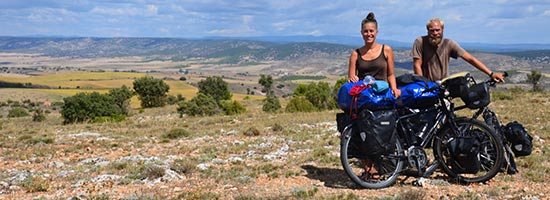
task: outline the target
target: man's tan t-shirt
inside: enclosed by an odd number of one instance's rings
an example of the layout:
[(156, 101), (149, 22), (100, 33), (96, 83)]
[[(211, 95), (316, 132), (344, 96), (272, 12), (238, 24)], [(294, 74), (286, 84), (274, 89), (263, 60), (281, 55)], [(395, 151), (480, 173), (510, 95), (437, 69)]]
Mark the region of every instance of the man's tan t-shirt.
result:
[(448, 76), (448, 68), (450, 61), (451, 57), (455, 59), (462, 56), (465, 52), (465, 50), (457, 44), (457, 43), (450, 39), (444, 38), (438, 48), (430, 44), (428, 40), (428, 36), (421, 36), (416, 39), (413, 45), (410, 55), (414, 58), (418, 58), (422, 59), (422, 63), (421, 67), (423, 76), (428, 78), (432, 81), (442, 80), (444, 78)]

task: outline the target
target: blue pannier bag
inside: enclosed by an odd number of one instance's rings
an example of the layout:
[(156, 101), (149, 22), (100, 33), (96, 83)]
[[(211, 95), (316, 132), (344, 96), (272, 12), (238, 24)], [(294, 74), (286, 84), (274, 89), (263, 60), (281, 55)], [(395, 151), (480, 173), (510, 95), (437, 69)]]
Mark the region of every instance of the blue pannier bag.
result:
[(374, 91), (372, 87), (365, 87), (357, 96), (355, 101), (354, 96), (350, 94), (350, 92), (354, 86), (359, 87), (363, 86), (363, 81), (361, 80), (355, 83), (351, 82), (344, 83), (340, 88), (338, 94), (338, 107), (346, 112), (357, 109), (365, 108), (373, 110), (377, 110), (390, 109), (395, 107), (395, 99), (391, 90), (387, 90), (379, 94)]
[(438, 94), (439, 90), (437, 89), (429, 91), (425, 91), (432, 88), (437, 87), (437, 83), (433, 82), (428, 82), (418, 81), (397, 87), (401, 90), (401, 96), (397, 100), (397, 106), (404, 106), (412, 108), (424, 108), (433, 106), (437, 102), (438, 98)]

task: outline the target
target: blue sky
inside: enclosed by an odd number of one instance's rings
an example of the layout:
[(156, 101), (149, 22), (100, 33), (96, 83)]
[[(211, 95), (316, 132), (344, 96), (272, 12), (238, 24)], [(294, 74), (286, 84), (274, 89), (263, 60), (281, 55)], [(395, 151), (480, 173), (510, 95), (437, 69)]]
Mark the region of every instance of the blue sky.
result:
[(379, 39), (412, 42), (415, 37), (426, 34), (425, 22), (432, 17), (441, 17), (445, 22), (445, 36), (463, 42), (498, 43), (504, 44), (523, 43), (539, 43), (550, 44), (550, 0), (399, 0), (369, 1), (363, 0), (331, 1), (321, 0), (198, 0), (74, 0), (0, 0), (0, 36), (30, 36), (37, 35), (60, 36), (127, 37), (162, 37), (195, 38), (211, 36), (278, 36), (301, 35), (340, 35), (360, 37), (360, 21), (371, 11), (376, 14), (379, 24)]

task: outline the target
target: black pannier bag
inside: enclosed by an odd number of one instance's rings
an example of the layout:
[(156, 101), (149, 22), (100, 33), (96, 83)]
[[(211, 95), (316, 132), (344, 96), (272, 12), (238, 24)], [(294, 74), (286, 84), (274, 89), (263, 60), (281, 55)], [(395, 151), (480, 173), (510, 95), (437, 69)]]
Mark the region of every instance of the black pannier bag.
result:
[(466, 74), (467, 75), (448, 79), (443, 82), (449, 92), (449, 96), (454, 98), (455, 97), (462, 97), (464, 93), (469, 89), (470, 83), (469, 79), (470, 75)]
[(511, 144), (511, 148), (514, 153), (516, 157), (526, 156), (531, 154), (533, 146), (532, 142), (532, 138), (524, 127), (523, 125), (516, 121), (513, 121), (504, 126), (503, 131), (506, 138)]
[[(501, 124), (497, 118), (496, 114), (492, 111), (490, 110), (486, 110), (483, 114), (484, 121), (491, 127), (494, 128), (497, 134), (498, 138), (503, 144), (504, 154), (504, 158), (506, 158), (502, 160), (501, 169), (502, 172), (506, 172), (508, 174), (516, 174), (518, 171), (517, 167), (515, 163), (513, 151), (511, 149), (511, 143), (507, 140), (505, 135), (504, 134), (504, 126), (501, 126)], [(489, 140), (489, 138), (487, 137), (482, 139), (483, 142)]]
[(366, 109), (364, 109), (359, 112), (359, 116), (355, 123), (356, 130), (352, 139), (358, 143), (359, 151), (371, 160), (375, 160), (379, 159), (381, 155), (391, 153), (395, 150), (395, 146), (396, 138), (395, 133), (397, 116), (395, 109), (387, 110), (381, 110), (373, 111)]
[(466, 91), (461, 97), (461, 98), (469, 109), (477, 109), (486, 106), (490, 103), (490, 95), (489, 88), (488, 84), (483, 82), (484, 83), (481, 83), (475, 84), (469, 87)]
[(490, 95), (489, 88), (488, 84), (484, 82), (475, 84), (472, 78), (469, 73), (468, 73), (463, 76), (448, 79), (443, 83), (447, 89), (451, 98), (460, 97), (467, 107), (471, 109), (477, 109), (486, 106), (490, 103)]
[(480, 170), (481, 164), (479, 152), (480, 152), (481, 144), (479, 138), (470, 136), (459, 136), (451, 139), (448, 144), (449, 152), (451, 156), (450, 162), (451, 170), (456, 173), (467, 173), (472, 174), (476, 173)]
[(350, 124), (351, 124), (351, 117), (349, 113), (338, 113), (336, 114), (337, 130), (341, 133), (342, 133), (346, 127)]

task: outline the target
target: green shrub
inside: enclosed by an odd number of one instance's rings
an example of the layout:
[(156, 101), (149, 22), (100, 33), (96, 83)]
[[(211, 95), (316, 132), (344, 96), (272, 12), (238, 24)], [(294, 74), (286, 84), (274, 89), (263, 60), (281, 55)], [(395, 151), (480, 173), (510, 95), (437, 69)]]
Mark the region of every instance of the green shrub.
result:
[(143, 172), (145, 176), (146, 177), (151, 180), (156, 179), (162, 177), (166, 174), (165, 169), (160, 166), (151, 164), (149, 164), (144, 166)]
[(399, 193), (396, 199), (403, 200), (421, 200), (426, 199), (427, 195), (425, 191), (421, 190), (411, 189), (407, 190), (406, 190)]
[(209, 192), (203, 193), (196, 191), (198, 192), (185, 192), (177, 196), (176, 199), (184, 199), (203, 200), (207, 200), (216, 199), (220, 199), (220, 195), (216, 194), (217, 193)]
[(176, 159), (170, 164), (169, 168), (174, 171), (180, 174), (186, 174), (194, 172), (196, 169), (196, 167), (197, 163), (189, 159)]
[(169, 105), (173, 105), (177, 103), (178, 101), (176, 96), (172, 95), (168, 95), (167, 98), (167, 104)]
[(41, 122), (45, 120), (46, 119), (46, 115), (45, 115), (43, 110), (41, 109), (36, 109), (33, 114), (33, 121), (37, 122)]
[(184, 113), (185, 114), (192, 116), (209, 116), (217, 114), (221, 112), (221, 110), (213, 97), (209, 95), (203, 93), (199, 93), (189, 101), (187, 102), (180, 102), (178, 105), (177, 111), (180, 115), (180, 117), (182, 117)]
[(295, 96), (297, 97), (292, 97), (291, 99), (285, 108), (286, 112), (294, 113), (295, 112), (312, 112), (317, 110), (314, 105), (303, 96)]
[(238, 101), (222, 100), (220, 104), (226, 115), (234, 115), (241, 114), (246, 112), (246, 108), (240, 103)]
[(320, 190), (316, 187), (310, 190), (308, 190), (305, 188), (299, 187), (295, 187), (290, 191), (291, 195), (299, 199), (308, 199), (313, 197), (313, 196)]
[(509, 93), (505, 92), (493, 92), (491, 98), (494, 100), (513, 100), (513, 95)]
[(10, 109), (8, 114), (8, 118), (13, 118), (24, 117), (29, 116), (29, 114), (24, 108), (20, 107), (15, 107), (11, 109)]
[(313, 82), (308, 84), (299, 84), (295, 89), (292, 96), (295, 97), (302, 96), (314, 106), (317, 110), (321, 110), (332, 109), (337, 107), (335, 95), (330, 86), (327, 82), (319, 82), (317, 83)]
[(20, 186), (30, 193), (39, 192), (44, 192), (48, 191), (50, 186), (48, 181), (40, 177), (28, 176), (20, 183)]
[(310, 83), (307, 88), (305, 95), (306, 99), (312, 103), (315, 107), (321, 110), (331, 109), (336, 107), (336, 103), (333, 100), (332, 92), (330, 86), (327, 82), (319, 82), (317, 83)]
[(184, 137), (186, 137), (190, 136), (190, 134), (186, 129), (180, 128), (174, 128), (170, 130), (162, 135), (162, 138), (171, 139), (176, 139)]
[(79, 93), (73, 96), (64, 98), (64, 104), (61, 111), (61, 114), (64, 119), (64, 124), (70, 123), (81, 122), (86, 122), (95, 120), (101, 121), (104, 119), (101, 117), (113, 117), (117, 119), (121, 116), (115, 117), (123, 114), (123, 109), (114, 103), (115, 102), (112, 96), (108, 95), (99, 94), (98, 92), (93, 92), (91, 93)]
[(519, 86), (515, 86), (510, 89), (510, 93), (514, 94), (518, 94), (523, 93), (525, 92), (523, 88)]
[(246, 136), (258, 136), (260, 135), (260, 131), (256, 128), (255, 127), (251, 127), (249, 128), (242, 133)]
[(107, 116), (102, 116), (96, 117), (90, 121), (93, 123), (97, 123), (114, 122), (121, 122), (125, 120), (126, 118), (126, 116), (121, 114), (113, 114), (115, 115)]
[(284, 130), (284, 128), (281, 124), (277, 123), (272, 126), (272, 130), (276, 132), (280, 132)]
[(263, 100), (264, 102), (262, 109), (264, 112), (269, 112), (274, 113), (280, 111), (281, 107), (279, 100), (276, 96), (272, 95), (268, 95), (266, 99)]
[(51, 137), (42, 136), (38, 136), (34, 137), (27, 135), (26, 136), (22, 136), (17, 139), (21, 141), (22, 141), (28, 144), (40, 144), (38, 143), (50, 144), (54, 143), (54, 139), (50, 138)]
[(107, 200), (111, 199), (109, 195), (108, 194), (104, 194), (103, 193), (99, 194), (93, 195), (88, 198), (91, 200)]

